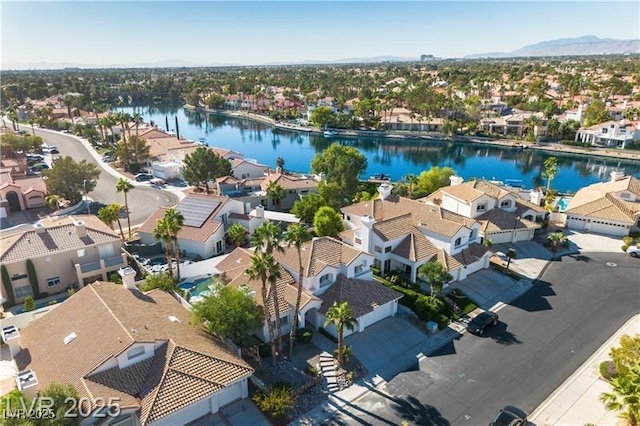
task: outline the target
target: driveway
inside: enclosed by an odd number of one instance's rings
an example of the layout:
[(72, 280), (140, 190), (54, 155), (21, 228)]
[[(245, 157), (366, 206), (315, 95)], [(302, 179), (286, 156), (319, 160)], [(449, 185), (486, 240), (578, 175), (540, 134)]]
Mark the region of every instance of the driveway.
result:
[(270, 423), (254, 403), (249, 399), (243, 399), (221, 408), (216, 414), (208, 414), (189, 423), (188, 426), (242, 426), (246, 425), (269, 426)]
[[(115, 189), (118, 178), (107, 172), (103, 167), (102, 162), (96, 160), (82, 142), (73, 137), (68, 135), (36, 128), (36, 135), (41, 136), (47, 145), (55, 145), (60, 150), (60, 156), (71, 156), (75, 161), (86, 160), (99, 166), (102, 171), (95, 189), (87, 195), (93, 200), (106, 204), (114, 202), (124, 204), (124, 197), (122, 193), (117, 193)], [(143, 186), (136, 186), (128, 194), (129, 207), (131, 214), (131, 220), (132, 226), (142, 224), (157, 208), (172, 205), (178, 203), (178, 197), (170, 192)]]
[(522, 280), (518, 281), (494, 269), (483, 269), (471, 275), (464, 280), (453, 283), (450, 287), (460, 289), (480, 307), (484, 310), (489, 310), (497, 304), (500, 303), (506, 304), (524, 292), (531, 284), (531, 280)]

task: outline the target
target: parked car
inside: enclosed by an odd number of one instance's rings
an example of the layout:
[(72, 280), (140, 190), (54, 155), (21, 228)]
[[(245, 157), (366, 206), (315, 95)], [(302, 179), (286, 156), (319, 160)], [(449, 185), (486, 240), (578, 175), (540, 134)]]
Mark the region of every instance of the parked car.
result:
[(107, 163), (113, 162), (115, 160), (113, 156), (108, 155), (104, 155), (102, 158), (102, 162)]
[(498, 316), (496, 313), (489, 311), (485, 311), (478, 315), (470, 321), (467, 325), (467, 330), (474, 334), (482, 335), (486, 327), (490, 325), (496, 325), (498, 321)]
[(144, 182), (153, 179), (153, 176), (149, 174), (145, 173), (138, 173), (134, 177), (137, 182)]
[(58, 149), (55, 147), (51, 147), (49, 150), (49, 154), (55, 155), (53, 154), (58, 154), (60, 153)]
[(638, 258), (639, 256), (640, 258), (640, 246), (632, 246), (627, 249), (627, 253), (632, 257)]
[(489, 426), (523, 426), (527, 424), (527, 413), (514, 406), (507, 406), (502, 409), (494, 420), (490, 422)]

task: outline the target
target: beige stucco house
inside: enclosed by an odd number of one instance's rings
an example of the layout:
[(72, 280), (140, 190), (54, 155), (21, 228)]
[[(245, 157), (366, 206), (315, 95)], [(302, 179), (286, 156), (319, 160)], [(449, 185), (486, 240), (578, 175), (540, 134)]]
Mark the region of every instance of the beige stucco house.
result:
[[(3, 283), (1, 290), (2, 298), (9, 299), (8, 290), (9, 286), (16, 303), (21, 303), (28, 295), (33, 295), (32, 280), (36, 280), (40, 293), (54, 294), (63, 292), (70, 288), (82, 288), (85, 284), (98, 280), (107, 280), (109, 273), (114, 272), (127, 264), (126, 256), (121, 252), (122, 242), (117, 234), (94, 216), (80, 215), (44, 220), (32, 225), (26, 225), (13, 229), (3, 231), (0, 241), (0, 262), (7, 273), (3, 280), (8, 279), (10, 283)], [(33, 263), (36, 277), (29, 277), (27, 265), (29, 260)]]

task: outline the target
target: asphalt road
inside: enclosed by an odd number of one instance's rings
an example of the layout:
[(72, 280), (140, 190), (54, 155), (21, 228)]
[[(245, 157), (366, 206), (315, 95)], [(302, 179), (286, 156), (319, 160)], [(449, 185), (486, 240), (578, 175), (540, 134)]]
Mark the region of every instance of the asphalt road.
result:
[[(124, 195), (115, 191), (117, 178), (102, 169), (102, 164), (97, 162), (83, 144), (70, 136), (43, 131), (36, 128), (36, 134), (42, 137), (46, 144), (58, 147), (61, 156), (71, 156), (75, 161), (85, 160), (98, 164), (102, 171), (95, 189), (87, 194), (92, 200), (106, 204), (113, 202), (124, 204)], [(137, 187), (127, 193), (132, 225), (142, 224), (157, 208), (172, 205), (178, 202), (177, 196), (169, 192), (150, 187)]]
[[(530, 291), (499, 311), (500, 323), (480, 337), (465, 333), (462, 337), (420, 361), (415, 370), (399, 374), (380, 391), (374, 390), (354, 404), (348, 405), (337, 417), (324, 424), (345, 424), (398, 425), (404, 420), (413, 425), (487, 425), (504, 405), (515, 405), (529, 412), (536, 408), (630, 318), (640, 311), (640, 261), (621, 253), (589, 253), (565, 258), (551, 264), (540, 280)], [(606, 262), (613, 262), (618, 266), (608, 266)]]

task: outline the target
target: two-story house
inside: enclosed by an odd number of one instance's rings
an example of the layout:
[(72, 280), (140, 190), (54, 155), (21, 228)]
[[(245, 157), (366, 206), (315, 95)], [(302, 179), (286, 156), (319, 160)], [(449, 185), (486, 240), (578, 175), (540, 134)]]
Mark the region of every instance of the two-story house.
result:
[[(293, 248), (286, 248), (284, 253), (274, 252), (274, 258), (280, 264), (281, 276), (277, 283), (279, 296), (281, 297), (280, 309), (282, 332), (287, 333), (290, 329), (293, 317), (297, 292), (297, 283), (302, 282), (303, 296), (298, 321), (299, 327), (310, 326), (317, 329), (324, 326), (327, 310), (336, 302), (347, 301), (359, 323), (353, 332), (358, 332), (386, 317), (395, 315), (397, 311), (397, 303), (402, 295), (374, 281), (370, 269), (373, 264), (373, 256), (330, 237), (314, 238), (301, 246), (301, 255), (303, 274), (300, 278), (297, 249)], [(245, 285), (254, 290), (257, 304), (261, 304), (259, 290), (262, 283), (250, 281), (244, 272), (250, 265), (251, 250), (238, 248), (215, 267), (228, 279), (232, 279), (229, 285)], [(262, 332), (263, 341), (269, 340), (265, 323)], [(335, 329), (331, 326), (326, 329), (335, 335)], [(272, 322), (276, 321), (271, 310)], [(345, 336), (352, 332), (345, 330)]]
[(340, 238), (346, 243), (371, 253), (375, 257), (374, 266), (386, 273), (396, 270), (403, 272), (414, 282), (416, 281), (418, 268), (429, 261), (440, 262), (456, 280), (464, 279), (467, 275), (480, 269), (488, 267), (489, 257), (486, 249), (479, 245), (480, 222), (446, 210), (437, 206), (391, 194), (392, 184), (384, 183), (378, 189), (381, 196), (374, 200), (357, 203), (343, 208), (342, 211), (347, 229), (340, 234)]
[(159, 290), (142, 294), (129, 279), (136, 271), (125, 267), (124, 285), (98, 281), (82, 289), (51, 311), (20, 330), (13, 326), (3, 327), (2, 336), (19, 371), (16, 382), (20, 391), (32, 397), (53, 383), (70, 384), (80, 395), (79, 418), (81, 425), (184, 425), (217, 412), (223, 407), (248, 397), (248, 380), (254, 371), (243, 359), (233, 354), (203, 329), (190, 325), (190, 314), (169, 294)]
[(81, 215), (44, 220), (34, 224), (3, 231), (0, 241), (0, 262), (2, 266), (2, 278), (3, 284), (0, 290), (3, 298), (11, 301), (10, 290), (15, 303), (19, 303), (29, 296), (36, 296), (33, 289), (37, 287), (39, 294), (54, 294), (64, 292), (69, 288), (82, 288), (85, 284), (98, 280), (107, 280), (110, 272), (114, 272), (127, 264), (125, 255), (121, 252), (122, 244), (120, 237), (106, 225), (94, 216)]
[(632, 176), (626, 176), (621, 172), (613, 171), (609, 182), (593, 184), (579, 190), (570, 201), (565, 212), (565, 225), (571, 229), (600, 233), (615, 236), (625, 236), (632, 232), (640, 232), (640, 179)]
[[(245, 215), (243, 203), (230, 197), (209, 195), (202, 193), (190, 193), (174, 207), (184, 216), (184, 224), (177, 236), (180, 248), (186, 255), (207, 258), (224, 253), (226, 246), (225, 237), (227, 228), (231, 225), (230, 215), (235, 214)], [(138, 232), (142, 244), (153, 244), (157, 242), (152, 233), (158, 220), (162, 218), (167, 208), (159, 208), (143, 223)]]
[(602, 123), (586, 128), (580, 128), (576, 134), (575, 140), (585, 143), (610, 147), (616, 147), (623, 149), (632, 142), (640, 140), (640, 122), (632, 122), (624, 119), (619, 121), (610, 121)]
[(43, 207), (45, 204), (44, 200), (48, 193), (45, 183), (42, 177), (29, 177), (27, 174), (27, 160), (25, 154), (17, 154), (12, 158), (4, 158), (0, 159), (0, 201), (6, 200), (10, 212), (14, 212), (26, 210), (32, 208)]
[(473, 219), (480, 224), (478, 236), (481, 244), (486, 240), (490, 240), (494, 244), (529, 240), (533, 238), (535, 230), (542, 226), (535, 221), (545, 217), (546, 212), (542, 206), (543, 196), (540, 191), (531, 191), (530, 200), (526, 200), (513, 191), (485, 180), (473, 180), (465, 183), (462, 178), (457, 176), (451, 176), (451, 186), (441, 188), (422, 200), (423, 201), (464, 217)]

